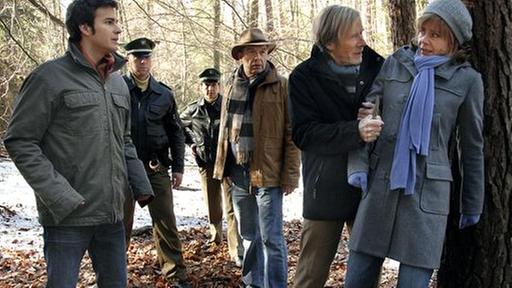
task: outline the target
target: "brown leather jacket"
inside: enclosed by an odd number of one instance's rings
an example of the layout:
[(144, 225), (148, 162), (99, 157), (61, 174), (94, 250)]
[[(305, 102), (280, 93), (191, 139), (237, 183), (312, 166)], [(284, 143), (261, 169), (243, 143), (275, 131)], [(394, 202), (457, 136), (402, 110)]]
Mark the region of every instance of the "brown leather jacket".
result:
[[(291, 137), (291, 127), (288, 112), (288, 93), (287, 80), (278, 74), (272, 63), (267, 62), (271, 69), (264, 81), (257, 87), (252, 109), (255, 149), (250, 165), (250, 176), (251, 186), (260, 187), (273, 187), (285, 185), (290, 185), (296, 189), (300, 174), (300, 154)], [(221, 112), (221, 122), (214, 172), (214, 178), (221, 179), (224, 175), (224, 171), (228, 150), (230, 146), (228, 140), (228, 129), (224, 128), (227, 117), (226, 106), (231, 94), (231, 85), (228, 85), (227, 96), (223, 98)]]

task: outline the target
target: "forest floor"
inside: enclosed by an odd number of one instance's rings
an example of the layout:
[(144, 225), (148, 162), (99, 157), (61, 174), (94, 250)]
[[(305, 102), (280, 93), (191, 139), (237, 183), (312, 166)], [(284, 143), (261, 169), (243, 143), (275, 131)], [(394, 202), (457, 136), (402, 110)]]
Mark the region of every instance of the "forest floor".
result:
[[(36, 288), (45, 286), (46, 278), (46, 267), (42, 252), (42, 230), (37, 220), (37, 211), (33, 192), (10, 160), (0, 150), (0, 287), (32, 287)], [(221, 245), (205, 249), (205, 244), (208, 238), (206, 211), (200, 189), (199, 174), (193, 163), (187, 160), (184, 181), (179, 189), (174, 192), (174, 207), (178, 228), (183, 245), (183, 252), (190, 279), (195, 287), (240, 287), (240, 269), (230, 262), (226, 241), (222, 242)], [(159, 272), (155, 249), (150, 229), (151, 219), (147, 209), (138, 208), (135, 212), (134, 229), (139, 232), (133, 237), (128, 252), (128, 271), (129, 287), (158, 287), (162, 288), (173, 287), (172, 283), (167, 285)], [(300, 248), (300, 239), (302, 204), (302, 188), (298, 187), (297, 191), (285, 197), (283, 207), (284, 223), (284, 232), (288, 248), (288, 287), (292, 286)], [(347, 252), (346, 247), (348, 236), (345, 232), (332, 265), (326, 287), (343, 287), (344, 276), (346, 268)], [(380, 288), (396, 287), (397, 262), (386, 260), (382, 271)], [(86, 254), (82, 266), (78, 287), (95, 287), (95, 278), (91, 263)]]
[[(226, 243), (207, 249), (203, 248), (207, 240), (207, 227), (199, 227), (180, 231), (180, 236), (183, 242), (184, 255), (190, 280), (194, 287), (240, 287), (240, 269), (230, 262)], [(45, 286), (46, 274), (44, 260), (37, 250), (25, 250), (3, 249), (0, 253), (0, 287), (26, 287), (41, 288)], [(165, 280), (159, 273), (155, 249), (149, 228), (145, 232), (133, 237), (128, 253), (128, 263), (129, 287), (158, 287), (162, 288), (173, 287), (173, 284), (166, 284)], [(288, 285), (292, 287), (299, 250), (301, 221), (296, 220), (285, 223), (285, 237), (287, 241), (289, 252), (288, 262), (289, 266)], [(346, 268), (346, 261), (347, 253), (345, 249), (347, 237), (343, 234), (343, 241), (332, 265), (330, 275), (325, 287), (343, 287), (343, 281)], [(95, 278), (91, 263), (86, 255), (81, 268), (79, 287), (94, 287)], [(385, 266), (382, 274), (380, 288), (396, 287), (396, 268)]]

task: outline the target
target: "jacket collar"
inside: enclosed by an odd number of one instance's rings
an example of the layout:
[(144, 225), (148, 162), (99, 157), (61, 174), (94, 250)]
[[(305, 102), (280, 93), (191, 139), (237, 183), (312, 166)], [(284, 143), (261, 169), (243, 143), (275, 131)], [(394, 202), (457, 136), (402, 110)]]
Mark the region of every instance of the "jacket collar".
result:
[[(150, 77), (147, 91), (150, 91), (157, 94), (163, 94), (164, 92), (162, 85), (158, 82), (156, 80), (151, 74)], [(127, 81), (127, 85), (130, 91), (136, 87), (135, 81), (131, 73), (127, 73), (125, 77), (130, 81)]]
[(267, 61), (267, 65), (269, 65), (270, 70), (268, 74), (266, 76), (264, 80), (260, 85), (260, 86), (274, 83), (278, 81), (278, 74), (276, 69), (273, 63), (269, 61)]
[[(259, 86), (270, 84), (274, 83), (278, 81), (278, 74), (274, 64), (272, 62), (268, 61), (267, 60), (267, 65), (269, 65), (269, 70), (270, 70), (263, 81)], [(230, 78), (228, 85), (230, 86), (233, 84), (234, 78), (237, 74), (239, 70), (239, 69), (243, 69), (243, 67), (241, 64), (237, 69), (235, 69), (232, 75)]]
[[(414, 58), (416, 51), (411, 46), (407, 45), (399, 48), (393, 55), (398, 61), (400, 63), (405, 67), (412, 76), (415, 76), (418, 72), (414, 64)], [(452, 61), (448, 61), (435, 69), (435, 75), (447, 80), (452, 78), (453, 74), (460, 68), (471, 66), (468, 62), (453, 64)]]
[[(68, 40), (68, 48), (67, 52), (77, 64), (87, 67), (96, 71), (95, 67), (92, 67), (80, 50), (77, 43), (72, 42)], [(121, 55), (115, 52), (112, 53), (112, 54), (114, 58), (114, 63), (112, 67), (114, 72), (119, 70), (125, 65), (126, 61)]]
[[(219, 94), (216, 100), (212, 103), (215, 108), (220, 111), (222, 100), (223, 95)], [(196, 102), (198, 106), (205, 106), (207, 102), (205, 100), (203, 96), (201, 96), (197, 102)]]
[[(325, 77), (335, 80), (339, 79), (331, 70), (328, 65), (328, 61), (332, 60), (332, 57), (322, 48), (315, 44), (312, 49), (311, 54), (311, 58), (312, 60), (311, 65), (311, 69)], [(363, 50), (363, 57), (361, 65), (360, 63), (360, 74), (365, 74), (361, 72), (373, 68), (369, 66), (371, 66), (378, 62), (382, 62), (383, 58), (371, 48), (366, 45)]]

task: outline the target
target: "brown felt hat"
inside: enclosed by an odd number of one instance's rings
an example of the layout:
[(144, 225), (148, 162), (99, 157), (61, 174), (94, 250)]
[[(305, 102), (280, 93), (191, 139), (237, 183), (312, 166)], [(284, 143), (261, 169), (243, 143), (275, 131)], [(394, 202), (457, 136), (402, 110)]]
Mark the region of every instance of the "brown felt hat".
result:
[(240, 60), (239, 53), (244, 47), (249, 46), (258, 46), (267, 45), (268, 49), (268, 53), (271, 53), (275, 49), (276, 45), (275, 43), (269, 41), (268, 39), (260, 29), (256, 28), (251, 28), (242, 32), (239, 42), (232, 49), (231, 53), (232, 57), (236, 60)]

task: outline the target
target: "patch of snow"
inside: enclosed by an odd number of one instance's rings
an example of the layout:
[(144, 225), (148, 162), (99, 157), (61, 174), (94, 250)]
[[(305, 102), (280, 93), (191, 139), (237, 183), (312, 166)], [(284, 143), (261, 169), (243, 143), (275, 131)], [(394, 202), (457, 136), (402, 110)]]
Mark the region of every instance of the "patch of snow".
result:
[[(0, 232), (0, 249), (7, 248), (18, 250), (26, 250), (33, 249), (41, 251), (43, 243), (42, 238), (42, 228), (37, 219), (37, 212), (34, 194), (11, 160), (0, 161), (0, 209), (5, 206), (8, 210), (0, 210)], [(173, 190), (174, 211), (176, 216), (177, 225), (179, 230), (208, 225), (206, 207), (201, 189), (199, 172), (195, 164), (187, 157), (184, 177), (180, 189)], [(297, 219), (302, 219), (302, 189), (298, 188), (293, 194), (284, 197), (283, 211), (285, 221)], [(147, 208), (140, 208), (137, 204), (134, 217), (134, 229), (151, 225), (151, 218)], [(16, 215), (6, 215), (12, 210)]]
[[(0, 251), (7, 248), (17, 250), (31, 250), (42, 251), (43, 242), (42, 235), (42, 228), (37, 219), (37, 212), (34, 193), (11, 161), (7, 160), (0, 160)], [(199, 172), (188, 151), (185, 164), (185, 172), (180, 189), (173, 190), (174, 211), (176, 216), (178, 230), (188, 229), (193, 227), (208, 226), (206, 206), (203, 199), (201, 188)], [(285, 221), (302, 220), (302, 179), (298, 188), (292, 194), (285, 196), (283, 203), (283, 215)], [(151, 218), (147, 208), (141, 209), (137, 204), (134, 217), (134, 229), (151, 225)], [(399, 263), (390, 259), (386, 259), (384, 266), (397, 271)], [(16, 215), (8, 215), (12, 210)], [(4, 207), (10, 211), (5, 211)]]

